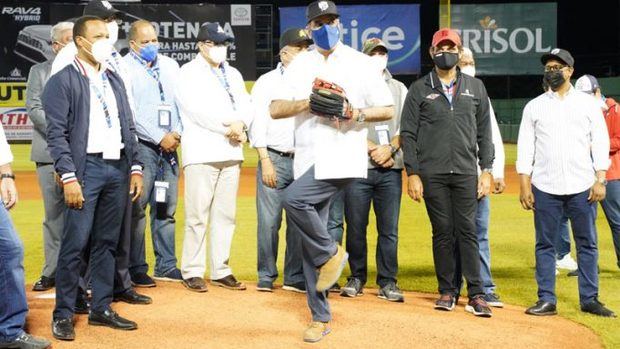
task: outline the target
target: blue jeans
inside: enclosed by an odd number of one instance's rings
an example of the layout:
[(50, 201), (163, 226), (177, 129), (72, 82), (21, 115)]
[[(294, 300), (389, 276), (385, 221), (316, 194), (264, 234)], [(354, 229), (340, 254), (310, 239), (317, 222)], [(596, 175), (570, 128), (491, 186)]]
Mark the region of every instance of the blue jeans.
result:
[[(259, 161), (257, 173), (257, 218), (258, 222), (257, 235), (257, 259), (257, 268), (259, 281), (273, 282), (278, 276), (278, 272), (276, 263), (278, 254), (279, 232), (282, 220), (283, 204), (283, 192), (293, 181), (293, 159), (270, 151), (269, 153), (277, 178), (276, 188), (272, 188), (265, 185), (262, 180), (262, 167)], [(292, 231), (292, 226), (289, 215), (286, 215), (287, 226), (286, 231), (286, 246), (284, 266), (284, 285), (290, 285), (304, 282), (302, 264), (300, 236)]]
[(121, 230), (122, 222), (128, 199), (129, 187), (129, 165), (125, 156), (116, 161), (106, 160), (89, 154), (86, 158), (85, 171), (81, 185), (85, 201), (81, 210), (66, 208), (64, 230), (59, 255), (56, 280), (56, 304), (53, 315), (55, 319), (73, 317), (75, 302), (77, 297), (83, 251), (90, 243), (89, 271), (92, 288), (91, 311), (101, 312), (109, 309), (113, 295), (115, 271), (115, 256)]
[(618, 267), (620, 268), (620, 180), (610, 180), (607, 185), (606, 198), (601, 203), (611, 230), (616, 254)]
[(378, 233), (378, 240), (376, 249), (377, 283), (381, 288), (392, 282), (396, 284), (398, 267), (397, 255), (398, 239), (398, 224), (402, 191), (402, 171), (387, 169), (369, 169), (367, 179), (353, 179), (345, 190), (345, 217), (347, 224), (347, 230), (346, 249), (349, 254), (349, 263), (351, 272), (350, 278), (358, 278), (364, 285), (367, 281), (367, 230), (371, 201), (376, 215), (376, 226)]
[(571, 247), (571, 243), (569, 225), (569, 219), (567, 215), (563, 215), (561, 222), (560, 231), (556, 243), (556, 258), (559, 260), (570, 253)]
[(9, 215), (3, 204), (0, 203), (0, 343), (12, 342), (23, 333), (23, 328), (25, 324), (28, 308), (24, 285), (24, 271), (23, 260), (24, 254), (23, 245), (15, 230)]
[(538, 286), (538, 299), (542, 301), (557, 304), (557, 299), (555, 293), (555, 244), (563, 215), (567, 215), (571, 221), (577, 252), (579, 296), (581, 304), (588, 303), (598, 296), (598, 282), (597, 263), (598, 259), (597, 238), (594, 223), (593, 204), (588, 202), (589, 189), (579, 194), (565, 195), (556, 195), (545, 193), (532, 186), (535, 202), (534, 218), (536, 231), (536, 278)]
[[(146, 206), (150, 205), (150, 223), (155, 260), (154, 275), (161, 276), (177, 267), (177, 259), (175, 255), (175, 215), (177, 204), (178, 192), (179, 166), (172, 167), (168, 161), (161, 159), (158, 152), (139, 142), (139, 153), (144, 164), (143, 181), (144, 190), (139, 200), (139, 205), (133, 205), (132, 226), (130, 261), (130, 273), (134, 275), (140, 273), (146, 273), (148, 269), (145, 252)], [(164, 219), (157, 219), (156, 189), (154, 184), (156, 180), (161, 180), (170, 183), (166, 193), (167, 207)], [(160, 158), (163, 173), (159, 173), (160, 169)], [(158, 179), (158, 175), (163, 177)]]
[(328, 232), (339, 245), (343, 245), (342, 244), (344, 229), (344, 208), (345, 194), (344, 190), (340, 190), (335, 194), (330, 207), (329, 212), (327, 226)]

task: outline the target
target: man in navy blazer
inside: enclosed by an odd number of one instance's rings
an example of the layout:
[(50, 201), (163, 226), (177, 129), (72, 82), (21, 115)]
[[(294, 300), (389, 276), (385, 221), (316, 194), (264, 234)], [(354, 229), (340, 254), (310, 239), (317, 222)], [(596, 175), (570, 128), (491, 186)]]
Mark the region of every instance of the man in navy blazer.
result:
[(73, 318), (80, 274), (80, 255), (90, 240), (90, 258), (92, 301), (88, 322), (92, 325), (106, 326), (117, 329), (128, 330), (137, 329), (137, 324), (121, 317), (111, 309), (114, 282), (115, 256), (123, 215), (130, 194), (135, 201), (142, 193), (142, 166), (138, 155), (135, 128), (124, 85), (118, 74), (107, 67), (105, 62), (111, 51), (108, 32), (105, 23), (99, 17), (83, 16), (76, 21), (72, 34), (79, 52), (72, 63), (50, 78), (43, 92), (42, 99), (47, 118), (47, 133), (48, 148), (54, 162), (55, 171), (61, 177), (66, 204), (65, 225), (58, 261), (56, 287), (56, 305), (53, 316), (52, 333), (56, 339), (71, 340), (75, 338)]

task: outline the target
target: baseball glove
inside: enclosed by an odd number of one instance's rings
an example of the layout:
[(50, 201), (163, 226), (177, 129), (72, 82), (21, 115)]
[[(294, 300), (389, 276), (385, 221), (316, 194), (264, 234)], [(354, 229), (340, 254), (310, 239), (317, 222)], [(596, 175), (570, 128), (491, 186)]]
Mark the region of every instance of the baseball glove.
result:
[(329, 118), (337, 120), (350, 119), (352, 118), (353, 111), (344, 91), (339, 85), (317, 78), (315, 78), (313, 85), (312, 93), (310, 96), (310, 100), (309, 105), (311, 113), (318, 116)]

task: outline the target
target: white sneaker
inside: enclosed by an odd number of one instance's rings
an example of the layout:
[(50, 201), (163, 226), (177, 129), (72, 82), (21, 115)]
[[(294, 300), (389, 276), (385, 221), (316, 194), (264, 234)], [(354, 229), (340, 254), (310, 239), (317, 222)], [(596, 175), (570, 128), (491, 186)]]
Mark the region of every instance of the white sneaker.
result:
[(570, 271), (579, 269), (578, 268), (578, 266), (574, 259), (573, 260), (569, 253), (562, 258), (563, 259), (557, 260), (556, 261), (556, 268), (559, 269), (570, 270)]

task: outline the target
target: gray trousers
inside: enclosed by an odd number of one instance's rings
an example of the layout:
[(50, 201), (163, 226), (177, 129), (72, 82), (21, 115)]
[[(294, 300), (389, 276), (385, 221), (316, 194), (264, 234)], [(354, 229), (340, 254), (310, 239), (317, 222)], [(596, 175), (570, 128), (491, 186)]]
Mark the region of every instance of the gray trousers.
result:
[(317, 292), (316, 285), (318, 276), (317, 269), (337, 253), (337, 244), (327, 230), (327, 224), (330, 205), (335, 194), (349, 183), (350, 179), (324, 180), (315, 180), (314, 167), (311, 167), (306, 173), (297, 179), (284, 190), (284, 207), (292, 225), (292, 229), (294, 233), (300, 234), (302, 242), (303, 270), (306, 284), (308, 305), (311, 311), (313, 321), (327, 322), (331, 320), (331, 311), (326, 297), (326, 292)]
[(53, 164), (37, 163), (36, 171), (39, 184), (43, 196), (44, 208), (43, 235), (45, 261), (41, 275), (51, 278), (55, 278), (57, 264), (64, 223), (64, 210), (65, 208), (63, 191), (54, 179), (54, 169)]

